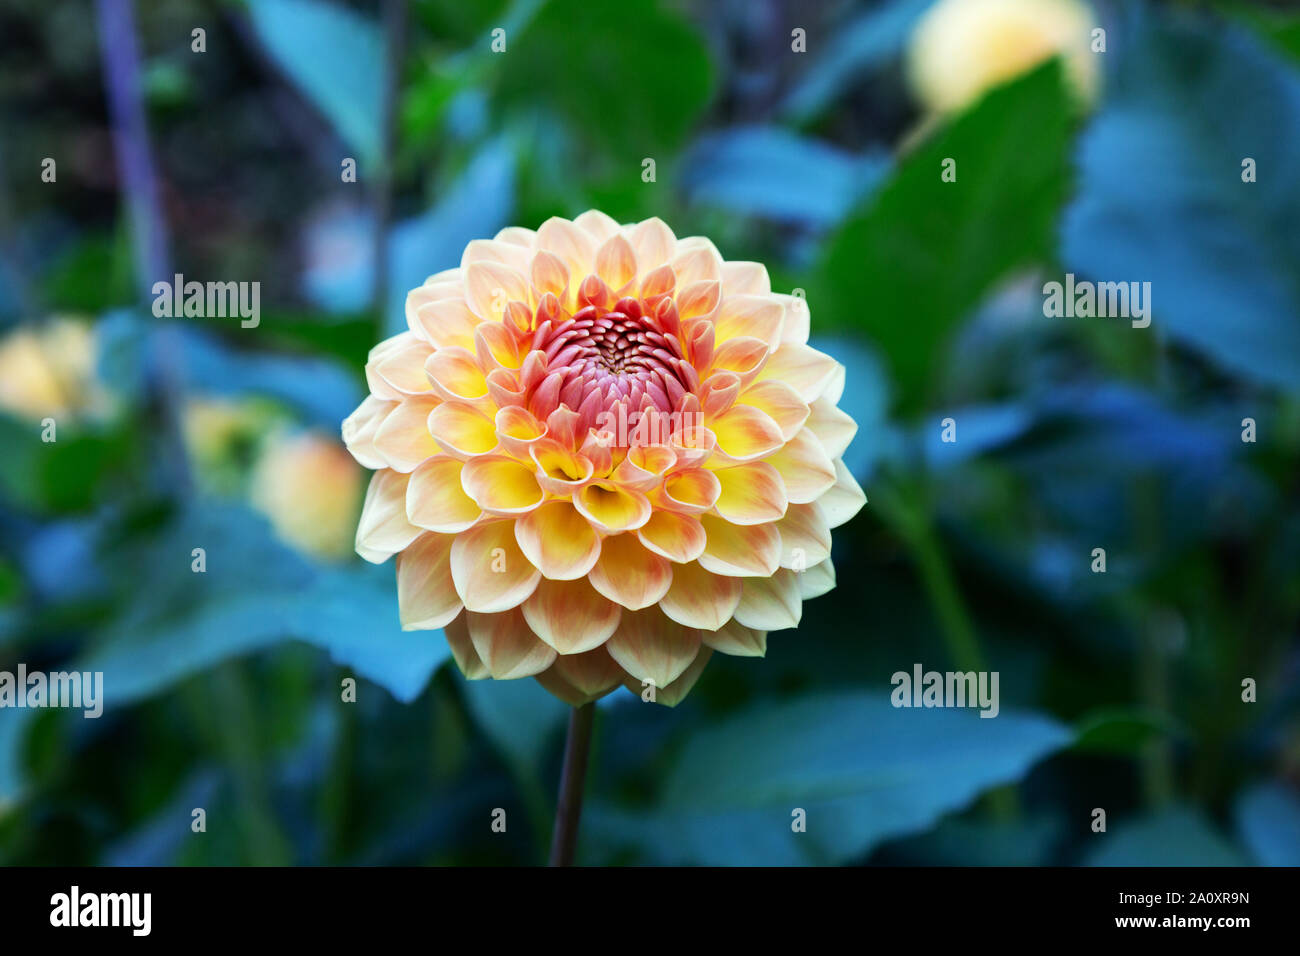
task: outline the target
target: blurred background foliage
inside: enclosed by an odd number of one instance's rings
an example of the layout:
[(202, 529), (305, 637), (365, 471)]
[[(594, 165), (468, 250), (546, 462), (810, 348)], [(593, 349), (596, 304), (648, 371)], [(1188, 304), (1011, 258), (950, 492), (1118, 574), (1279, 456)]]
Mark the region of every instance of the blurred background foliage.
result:
[[(0, 710), (0, 862), (11, 864), (537, 863), (548, 838), (565, 708), (530, 681), (465, 683), (437, 632), (400, 632), (391, 566), (369, 567), (350, 553), (364, 476), (339, 445), (338, 424), (362, 397), (365, 352), (401, 327), (405, 291), (457, 261), (467, 240), (597, 206), (624, 222), (657, 214), (681, 235), (708, 234), (727, 258), (767, 262), (777, 291), (806, 291), (815, 341), (849, 368), (844, 404), (861, 428), (846, 458), (871, 502), (836, 538), (837, 590), (807, 605), (800, 628), (773, 636), (766, 661), (718, 657), (678, 709), (648, 707), (622, 689), (602, 701), (580, 857), (594, 863), (1300, 864), (1300, 157), (1300, 16), (1291, 4), (1097, 1), (1099, 94), (1083, 97), (1056, 61), (1029, 64), (960, 109), (932, 115), (907, 84), (907, 45), (931, 2), (461, 0), (176, 0), (135, 3), (136, 51), (101, 38), (131, 8), (119, 0), (0, 0), (0, 528), (0, 668), (103, 670), (107, 711), (98, 721), (67, 711)], [(262, 323), (153, 318), (141, 284), (174, 271), (191, 279), (261, 282)], [(891, 708), (890, 674), (913, 667), (999, 671), (1002, 714)], [(1041, 284), (1064, 275), (1153, 283), (1154, 322), (1043, 318)], [(109, 108), (105, 76), (136, 77), (152, 168), (141, 188), (119, 173), (123, 118)], [(808, 810), (808, 833), (790, 833), (791, 808)], [(192, 808), (207, 809), (207, 834), (190, 832)], [(359, 679), (356, 704), (339, 701), (345, 677)], [(958, 182), (940, 181), (943, 158), (958, 158)], [(358, 182), (341, 181), (342, 158), (357, 160)], [(495, 807), (507, 809), (507, 833), (489, 829)], [(1242, 183), (1242, 158), (1256, 159), (1258, 181)], [(957, 442), (939, 441), (942, 419), (956, 420)], [(41, 441), (43, 418), (57, 419), (57, 442)], [(1109, 814), (1105, 835), (1089, 828), (1096, 807)], [(57, 181), (40, 180), (43, 158), (57, 159)], [(1096, 547), (1107, 550), (1107, 573), (1091, 573)], [(1246, 677), (1258, 682), (1258, 702), (1241, 701)]]

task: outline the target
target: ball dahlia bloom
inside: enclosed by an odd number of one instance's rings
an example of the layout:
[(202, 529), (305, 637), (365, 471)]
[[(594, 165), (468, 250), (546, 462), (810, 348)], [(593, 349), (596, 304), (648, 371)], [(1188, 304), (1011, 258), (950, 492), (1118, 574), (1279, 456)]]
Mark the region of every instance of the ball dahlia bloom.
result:
[(395, 554), (401, 622), (406, 629), (444, 628), (457, 664), (469, 679), (533, 677), (575, 707), (625, 684), (638, 693), (653, 684), (655, 701), (674, 705), (690, 690), (713, 652), (761, 657), (768, 632), (797, 625), (803, 600), (834, 587), (830, 530), (854, 516), (866, 499), (840, 459), (857, 426), (838, 406), (845, 369), (807, 344), (809, 314), (801, 298), (772, 293), (766, 269), (752, 262), (726, 262), (705, 237), (677, 238), (659, 218), (623, 226), (596, 210), (569, 221), (553, 217), (535, 231), (514, 227), (468, 245), (459, 267), (434, 275), (406, 298), (408, 330), (376, 346), (365, 369), (372, 393), (342, 425), (345, 443), (360, 463), (374, 469), (355, 540), (359, 554), (377, 563)]
[(1057, 55), (1062, 56), (1068, 83), (1085, 105), (1095, 99), (1098, 82), (1097, 55), (1091, 51), (1091, 33), (1096, 23), (1090, 8), (1080, 0), (940, 0), (926, 11), (913, 33), (908, 54), (908, 70), (912, 86), (923, 103), (935, 113), (959, 111), (989, 90)]

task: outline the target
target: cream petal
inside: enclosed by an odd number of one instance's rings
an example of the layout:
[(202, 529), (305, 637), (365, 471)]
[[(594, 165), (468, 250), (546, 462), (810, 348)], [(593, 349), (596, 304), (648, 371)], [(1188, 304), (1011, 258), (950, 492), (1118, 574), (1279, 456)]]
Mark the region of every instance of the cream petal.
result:
[(665, 511), (655, 511), (645, 525), (637, 531), (638, 540), (648, 549), (676, 563), (683, 563), (696, 560), (704, 550), (707, 542), (705, 530), (697, 517)]
[(400, 618), (403, 630), (432, 629), (446, 626), (460, 614), (463, 606), (456, 592), (450, 569), (451, 535), (426, 533), (398, 555), (396, 562), (396, 574)]
[(439, 402), (431, 396), (408, 397), (392, 409), (375, 433), (373, 445), (375, 449), (383, 458), (388, 467), (400, 472), (409, 473), (430, 457), (439, 454), (440, 448), (431, 435), (427, 424), (430, 414)]
[(614, 234), (607, 239), (597, 248), (595, 264), (596, 273), (617, 295), (626, 288), (637, 275), (637, 261), (632, 246), (622, 234)]
[(536, 243), (537, 235), (535, 231), (524, 227), (511, 226), (502, 229), (493, 237), (500, 242), (505, 242), (526, 247), (532, 249)]
[(716, 631), (702, 633), (703, 643), (716, 651), (732, 656), (755, 657), (764, 657), (766, 652), (766, 632), (754, 630), (741, 624), (733, 618)]
[(818, 499), (835, 485), (837, 478), (833, 461), (827, 454), (821, 443), (811, 431), (805, 428), (777, 451), (767, 456), (764, 460), (778, 471), (785, 487), (787, 497), (791, 503), (809, 503)]
[(535, 590), (541, 574), (526, 558), (515, 540), (514, 522), (508, 519), (480, 524), (456, 536), (451, 552), (451, 568), (456, 590), (467, 609), (484, 613), (506, 611), (523, 603)]
[(471, 311), (462, 297), (432, 302), (418, 309), (417, 320), (429, 340), (437, 349), (460, 348), (469, 351), (475, 348), (475, 329), (484, 321)]
[(585, 653), (558, 656), (549, 669), (536, 677), (539, 683), (551, 693), (575, 707), (581, 706), (603, 696), (620, 685), (625, 677), (624, 672), (603, 646)]
[(526, 275), (531, 255), (527, 248), (518, 244), (489, 240), (476, 239), (469, 242), (462, 254), (461, 270), (467, 272), (470, 265), (476, 262), (488, 262), (502, 264)]
[(583, 653), (600, 646), (614, 633), (621, 616), (621, 607), (600, 595), (586, 579), (566, 581), (542, 579), (533, 595), (522, 606), (524, 618), (536, 636), (563, 655)]
[(469, 634), (475, 650), (492, 677), (499, 680), (508, 680), (534, 676), (546, 670), (556, 658), (555, 650), (537, 638), (528, 627), (520, 610), (516, 608), (505, 612), (483, 614), (471, 612), (466, 613)]
[(716, 630), (732, 617), (741, 597), (742, 583), (739, 578), (713, 574), (696, 562), (674, 566), (672, 584), (658, 605), (665, 615), (683, 625), (704, 630)]
[(717, 574), (743, 577), (772, 575), (780, 565), (781, 539), (775, 523), (743, 526), (733, 524), (720, 517), (705, 514), (700, 520), (707, 535), (707, 544), (699, 559), (700, 566)]
[(835, 485), (820, 497), (817, 501), (830, 528), (839, 527), (855, 516), (867, 502), (867, 497), (855, 479), (841, 460), (836, 459), (834, 463), (837, 479)]
[(806, 601), (823, 595), (833, 589), (837, 583), (833, 561), (829, 558), (798, 574), (801, 597)]
[(510, 301), (520, 301), (526, 303), (530, 301), (530, 287), (527, 279), (523, 273), (508, 266), (493, 262), (475, 262), (464, 270), (466, 303), (474, 314), (487, 321), (502, 321)]
[(433, 352), (433, 347), (410, 332), (397, 337), (403, 340), (399, 347), (386, 352), (382, 359), (375, 360), (374, 371), (386, 383), (403, 396), (428, 392), (431, 386), (425, 371), (425, 362)]
[(672, 267), (677, 278), (677, 288), (681, 289), (694, 282), (709, 280), (721, 280), (723, 259), (711, 241), (703, 237), (688, 237), (678, 241), (676, 253), (671, 262)]
[(823, 396), (811, 404), (811, 413), (807, 420), (808, 429), (816, 436), (829, 457), (833, 459), (841, 457), (849, 446), (858, 429), (857, 423), (847, 414)]
[(756, 338), (773, 346), (779, 342), (781, 326), (785, 310), (782, 304), (771, 296), (753, 295), (737, 295), (723, 298), (715, 325), (715, 344), (720, 345), (727, 340), (740, 336)]
[(590, 572), (589, 580), (594, 589), (610, 600), (630, 610), (638, 610), (657, 603), (668, 590), (672, 580), (672, 564), (662, 556), (646, 549), (634, 534), (618, 534), (602, 540), (600, 557)]
[(771, 379), (783, 381), (792, 387), (805, 402), (813, 402), (832, 383), (839, 363), (829, 356), (806, 345), (795, 343), (783, 343), (768, 359), (757, 378), (761, 381)]
[(566, 501), (553, 499), (518, 520), (515, 526), (515, 534), (520, 548), (529, 561), (549, 579), (572, 580), (585, 576), (597, 562), (601, 548), (601, 541), (591, 524)]
[(386, 469), (374, 473), (368, 486), (356, 535), (356, 549), (358, 554), (371, 563), (383, 563), (393, 554), (404, 549), (422, 533), (422, 529), (410, 524), (406, 516), (405, 499), (409, 476)]
[(765, 462), (752, 462), (713, 471), (721, 486), (715, 505), (716, 512), (733, 524), (746, 525), (761, 524), (777, 520), (785, 514), (787, 505), (786, 494), (780, 477), (775, 468)]
[(471, 640), (467, 624), (468, 612), (462, 612), (456, 619), (445, 626), (444, 632), (456, 664), (467, 680), (480, 680), (490, 677), (489, 671), (478, 655)]
[(775, 524), (781, 541), (780, 563), (782, 567), (803, 571), (829, 558), (831, 547), (831, 533), (819, 505), (814, 504), (792, 504), (787, 511), (787, 515)]
[(594, 208), (581, 214), (572, 223), (590, 234), (598, 243), (602, 242), (620, 231), (619, 223), (606, 214)]
[(538, 230), (537, 248), (555, 256), (565, 265), (569, 278), (569, 287), (575, 290), (577, 285), (592, 269), (598, 243), (587, 231), (569, 221), (556, 217), (546, 221)]
[(425, 461), (411, 473), (406, 496), (407, 519), (418, 527), (445, 534), (454, 534), (467, 529), (477, 522), (482, 513), (481, 508), (464, 492), (461, 482), (463, 462), (444, 456), (436, 456)]
[(397, 407), (397, 403), (385, 400), (370, 394), (342, 424), (342, 438), (349, 451), (358, 462), (366, 468), (377, 469), (387, 467), (387, 461), (373, 445), (376, 432), (391, 411)]
[(562, 303), (566, 300), (571, 278), (565, 261), (553, 253), (541, 249), (535, 255), (531, 263), (529, 273), (534, 290), (538, 299), (548, 293), (555, 295)]
[(626, 229), (625, 233), (633, 249), (639, 272), (644, 275), (656, 268), (669, 262), (675, 253), (676, 245), (676, 237), (668, 226), (659, 218), (652, 217)]
[(804, 296), (778, 294), (774, 296), (781, 302), (784, 308), (784, 313), (780, 337), (781, 343), (806, 344), (810, 333), (810, 311)]
[(767, 632), (796, 627), (801, 617), (802, 605), (798, 575), (792, 570), (780, 569), (769, 577), (744, 579), (741, 598), (734, 615), (736, 621), (750, 628)]
[(757, 262), (741, 261), (725, 261), (722, 266), (722, 279), (725, 296), (742, 295), (768, 295), (771, 291), (770, 278), (765, 266)]
[[(780, 427), (769, 415), (752, 406), (737, 403), (721, 415), (707, 422), (707, 426), (715, 434), (717, 451), (732, 461), (741, 462), (772, 456), (785, 444)], [(824, 457), (819, 445), (818, 452)]]
[(672, 621), (657, 609), (651, 608), (641, 611), (624, 611), (619, 626), (605, 646), (615, 661), (637, 682), (650, 682), (657, 688), (665, 688), (684, 672), (699, 653), (701, 642), (699, 631)]

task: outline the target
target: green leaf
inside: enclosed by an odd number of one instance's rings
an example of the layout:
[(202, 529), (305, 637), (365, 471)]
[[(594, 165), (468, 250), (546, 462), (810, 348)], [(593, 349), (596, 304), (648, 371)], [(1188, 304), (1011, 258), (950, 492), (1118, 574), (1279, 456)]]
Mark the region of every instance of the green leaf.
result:
[(347, 143), (358, 151), (362, 163), (376, 162), (381, 152), (382, 89), (386, 71), (383, 37), (377, 24), (345, 7), (315, 0), (253, 0), (249, 6), (253, 29), (267, 51)]
[(627, 176), (640, 177), (642, 157), (666, 158), (665, 153), (681, 143), (710, 99), (713, 85), (713, 68), (704, 41), (688, 23), (651, 0), (621, 0), (617, 3), (592, 3), (587, 0), (552, 0), (520, 35), (508, 34), (500, 91), (507, 101), (532, 113), (548, 110), (569, 119), (573, 136), (628, 165)]
[[(1058, 65), (1054, 61), (991, 94), (911, 154), (861, 213), (852, 218), (830, 241), (810, 284), (809, 303), (816, 321), (868, 332), (880, 347), (892, 371), (901, 407), (913, 412), (927, 394), (949, 334), (999, 280), (1018, 268), (1052, 258), (1054, 220), (1065, 191), (1071, 108)], [(956, 181), (943, 182), (944, 160), (955, 160)]]
[(1078, 723), (1075, 748), (1082, 751), (1132, 755), (1138, 753), (1153, 739), (1166, 734), (1176, 733), (1179, 729), (1173, 720), (1166, 715), (1125, 707), (1105, 707), (1090, 712)]
[[(993, 720), (952, 709), (895, 709), (886, 695), (843, 693), (812, 696), (760, 707), (713, 728), (695, 732), (668, 771), (655, 809), (638, 814), (597, 805), (586, 822), (588, 845), (635, 846), (656, 862), (716, 865), (792, 865), (845, 861), (861, 856), (883, 840), (924, 831), (945, 814), (964, 807), (986, 789), (1019, 780), (1035, 762), (1069, 743), (1070, 731), (1047, 717), (1004, 710)], [(795, 809), (807, 811), (806, 833), (792, 831)]]

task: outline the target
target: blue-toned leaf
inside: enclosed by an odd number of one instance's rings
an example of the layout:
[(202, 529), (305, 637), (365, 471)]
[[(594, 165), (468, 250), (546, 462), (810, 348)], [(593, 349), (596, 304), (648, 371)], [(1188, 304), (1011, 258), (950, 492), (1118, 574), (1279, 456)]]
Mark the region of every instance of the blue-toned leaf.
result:
[(1198, 809), (1176, 806), (1136, 821), (1126, 822), (1113, 815), (1108, 820), (1108, 833), (1091, 834), (1096, 847), (1085, 859), (1088, 866), (1144, 866), (1171, 867), (1194, 866), (1241, 866), (1249, 864), (1239, 849), (1225, 839)]
[(1235, 819), (1241, 838), (1259, 863), (1268, 866), (1300, 866), (1300, 799), (1294, 791), (1279, 783), (1267, 783), (1252, 788), (1242, 795), (1235, 808)]
[[(923, 831), (948, 812), (962, 808), (987, 788), (1019, 780), (1034, 763), (1070, 742), (1071, 732), (1048, 717), (1004, 710), (993, 720), (950, 709), (899, 709), (884, 695), (848, 693), (814, 696), (760, 707), (710, 729), (695, 731), (669, 769), (656, 808), (639, 814), (593, 808), (587, 844), (634, 845), (654, 860), (719, 865), (787, 865), (843, 861), (860, 856), (885, 839)], [(793, 811), (801, 808), (807, 812), (807, 832), (792, 832)]]
[(381, 150), (382, 91), (386, 69), (383, 38), (378, 24), (347, 7), (322, 0), (250, 0), (249, 9), (253, 29), (263, 46), (318, 110), (329, 119), (343, 140), (360, 154), (357, 158), (364, 163), (376, 162)]
[[(1108, 87), (1107, 106), (1083, 139), (1080, 155), (1080, 189), (1062, 227), (1063, 260), (1079, 276), (1099, 281), (1150, 281), (1154, 327), (1199, 350), (1239, 375), (1294, 389), (1300, 386), (1300, 214), (1300, 184), (1293, 172), (1300, 167), (1300, 78), (1257, 41), (1235, 27), (1179, 19), (1172, 27), (1136, 22)], [(1242, 182), (1244, 158), (1256, 161), (1258, 182)]]

